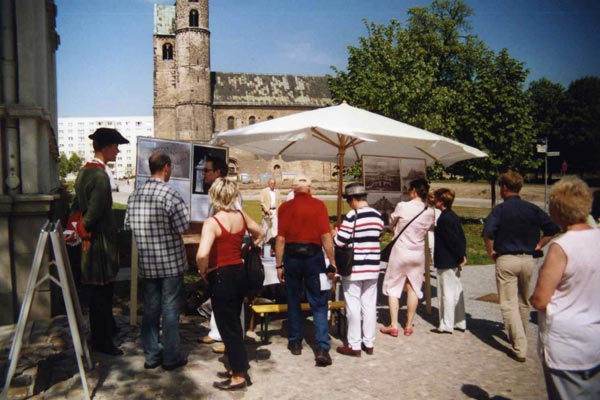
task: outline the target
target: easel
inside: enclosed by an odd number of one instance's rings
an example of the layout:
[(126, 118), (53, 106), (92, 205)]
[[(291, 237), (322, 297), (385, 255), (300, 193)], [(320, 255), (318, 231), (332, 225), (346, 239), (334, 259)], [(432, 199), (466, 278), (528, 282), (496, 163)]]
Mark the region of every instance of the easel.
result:
[[(47, 280), (49, 280), (59, 286), (62, 290), (63, 297), (81, 379), (85, 399), (90, 399), (83, 361), (84, 354), (89, 370), (93, 367), (86, 341), (81, 339), (82, 325), (83, 319), (78, 296), (75, 287), (62, 229), (60, 221), (54, 222), (47, 221), (40, 233), (27, 286), (13, 340), (9, 356), (10, 363), (3, 391), (0, 395), (0, 399), (7, 399), (11, 381), (18, 363), (24, 333), (35, 290), (39, 286)], [(58, 280), (48, 273), (39, 280), (38, 279), (48, 241), (50, 237), (54, 259), (48, 264), (56, 266), (58, 273)]]

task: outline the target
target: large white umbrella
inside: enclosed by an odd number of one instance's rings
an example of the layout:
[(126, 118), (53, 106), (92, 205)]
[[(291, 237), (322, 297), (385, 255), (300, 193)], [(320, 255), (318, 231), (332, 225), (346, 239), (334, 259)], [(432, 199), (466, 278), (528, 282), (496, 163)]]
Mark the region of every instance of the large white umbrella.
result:
[[(224, 132), (217, 134), (217, 140), (234, 147), (248, 151), (266, 159), (279, 155), (284, 161), (309, 160), (319, 160), (339, 163), (341, 172), (345, 164), (350, 164), (360, 159), (362, 155), (400, 157), (425, 159), (427, 166), (437, 161), (447, 167), (461, 160), (488, 156), (485, 153), (475, 148), (410, 125), (343, 103), (339, 105), (322, 108), (295, 114)], [(338, 181), (338, 221), (341, 214), (342, 177), (340, 173)]]

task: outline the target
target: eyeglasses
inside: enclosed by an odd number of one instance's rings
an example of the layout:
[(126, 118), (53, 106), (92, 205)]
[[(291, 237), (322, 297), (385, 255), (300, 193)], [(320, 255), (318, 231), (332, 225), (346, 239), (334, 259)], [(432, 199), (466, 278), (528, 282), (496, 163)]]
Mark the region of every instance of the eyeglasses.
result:
[(214, 171), (214, 169), (204, 168), (203, 171), (205, 173)]

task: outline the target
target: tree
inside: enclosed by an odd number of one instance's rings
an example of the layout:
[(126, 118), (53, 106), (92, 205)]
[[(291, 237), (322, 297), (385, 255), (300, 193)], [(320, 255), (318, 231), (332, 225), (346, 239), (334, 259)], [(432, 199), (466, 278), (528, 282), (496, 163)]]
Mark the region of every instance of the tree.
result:
[(559, 124), (560, 134), (559, 148), (561, 152), (561, 158), (568, 160), (570, 170), (580, 174), (600, 171), (600, 77), (585, 77), (571, 82), (567, 90), (564, 109), (565, 113), (563, 121)]
[(75, 173), (79, 171), (82, 165), (83, 161), (76, 153), (72, 153), (68, 159), (64, 153), (61, 153), (59, 157), (59, 175), (62, 181), (64, 182), (69, 173)]
[(346, 100), (354, 105), (466, 143), (481, 149), (490, 156), (486, 159), (460, 163), (453, 170), (473, 179), (487, 178), (492, 185), (493, 201), (495, 201), (495, 180), (499, 173), (509, 169), (527, 169), (536, 165), (533, 149), (535, 138), (529, 103), (522, 89), (528, 72), (522, 63), (510, 57), (506, 48), (497, 55), (472, 33), (469, 18), (473, 12), (464, 2), (456, 0), (436, 0), (428, 7), (410, 8), (407, 29), (393, 19), (388, 26), (365, 23), (368, 35), (359, 39), (359, 47), (350, 46), (347, 71), (334, 70), (337, 76), (328, 78), (333, 97), (339, 101)]

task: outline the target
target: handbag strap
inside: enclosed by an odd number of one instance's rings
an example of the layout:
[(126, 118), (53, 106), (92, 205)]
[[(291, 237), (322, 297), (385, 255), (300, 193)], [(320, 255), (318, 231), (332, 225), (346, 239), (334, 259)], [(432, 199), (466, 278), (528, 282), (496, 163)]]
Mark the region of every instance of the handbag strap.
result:
[(420, 212), (408, 222), (390, 243), (389, 246), (393, 247), (395, 243), (400, 236), (413, 221), (415, 220), (428, 208), (426, 204), (424, 208), (421, 212)]
[(351, 241), (344, 246), (343, 247), (343, 248), (347, 248), (349, 247), (351, 246), (349, 245), (354, 243), (355, 230), (356, 224), (358, 217), (358, 212), (359, 211), (355, 210), (355, 219), (352, 231)]

